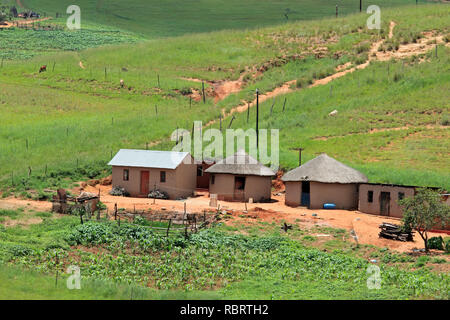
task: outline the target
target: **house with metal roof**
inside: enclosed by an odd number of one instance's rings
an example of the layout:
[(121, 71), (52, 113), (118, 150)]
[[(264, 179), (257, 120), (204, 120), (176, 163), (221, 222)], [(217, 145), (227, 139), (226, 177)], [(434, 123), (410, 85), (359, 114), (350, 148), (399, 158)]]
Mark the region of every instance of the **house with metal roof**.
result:
[(147, 197), (150, 192), (154, 190), (164, 191), (168, 194), (170, 199), (184, 198), (193, 195), (196, 185), (197, 166), (189, 152), (159, 151), (147, 150), (121, 149), (108, 164), (112, 166), (112, 183), (113, 187), (123, 187), (132, 197)]
[(217, 194), (217, 200), (234, 201), (248, 201), (251, 197), (254, 202), (260, 202), (270, 200), (271, 196), (272, 178), (276, 174), (271, 169), (265, 166), (249, 155), (243, 150), (239, 150), (237, 153), (222, 160), (221, 160), (204, 171), (210, 174), (209, 194)]
[(358, 188), (359, 184), (368, 182), (367, 177), (360, 172), (334, 159), (323, 153), (317, 157), (294, 169), (286, 173), (282, 179), (286, 187), (285, 204), (292, 206), (305, 206), (312, 209), (318, 209), (323, 208), (325, 204), (334, 204), (336, 209), (344, 209), (349, 210), (358, 208)]

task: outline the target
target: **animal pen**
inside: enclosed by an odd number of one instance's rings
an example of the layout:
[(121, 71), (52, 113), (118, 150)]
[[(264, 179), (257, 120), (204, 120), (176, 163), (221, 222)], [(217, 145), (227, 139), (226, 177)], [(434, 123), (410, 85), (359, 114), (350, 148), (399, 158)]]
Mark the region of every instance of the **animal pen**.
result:
[(143, 219), (141, 226), (148, 228), (161, 235), (168, 237), (171, 235), (184, 235), (187, 239), (191, 233), (195, 233), (214, 224), (218, 219), (219, 212), (206, 212), (206, 210), (201, 213), (188, 213), (185, 204), (184, 212), (168, 211), (135, 211), (137, 210), (128, 211), (118, 208), (116, 203), (113, 212), (109, 212), (108, 208), (102, 209), (98, 204), (100, 201), (100, 195), (83, 192), (77, 197), (68, 196), (65, 189), (59, 189), (57, 193), (52, 200), (52, 211), (63, 214), (79, 215), (81, 224), (94, 219), (98, 222), (107, 222), (112, 220), (116, 221), (119, 227), (122, 221), (126, 221), (134, 223), (138, 219)]

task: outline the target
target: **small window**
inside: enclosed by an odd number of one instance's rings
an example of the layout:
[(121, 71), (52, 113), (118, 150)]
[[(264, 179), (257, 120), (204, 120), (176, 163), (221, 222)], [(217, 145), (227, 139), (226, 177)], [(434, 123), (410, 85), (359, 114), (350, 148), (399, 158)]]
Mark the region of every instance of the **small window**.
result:
[(128, 169), (124, 169), (123, 172), (123, 179), (124, 181), (128, 181), (129, 179), (129, 171)]
[(202, 166), (198, 166), (197, 169), (197, 176), (199, 177), (203, 176), (203, 168)]
[(162, 183), (166, 182), (166, 172), (164, 171), (160, 171), (160, 182)]
[(373, 202), (373, 191), (368, 191), (367, 198), (368, 196), (368, 202), (371, 203)]
[(398, 200), (400, 200), (404, 199), (405, 194), (402, 192), (398, 192)]
[(213, 173), (211, 176), (211, 184), (214, 184), (215, 182), (215, 176)]

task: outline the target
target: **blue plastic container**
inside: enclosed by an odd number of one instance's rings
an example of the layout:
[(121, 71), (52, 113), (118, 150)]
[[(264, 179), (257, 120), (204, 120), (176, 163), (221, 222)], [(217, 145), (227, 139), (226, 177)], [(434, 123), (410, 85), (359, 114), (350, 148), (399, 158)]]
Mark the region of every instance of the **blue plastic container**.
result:
[(327, 203), (323, 205), (323, 208), (326, 209), (336, 209), (336, 205), (332, 203)]

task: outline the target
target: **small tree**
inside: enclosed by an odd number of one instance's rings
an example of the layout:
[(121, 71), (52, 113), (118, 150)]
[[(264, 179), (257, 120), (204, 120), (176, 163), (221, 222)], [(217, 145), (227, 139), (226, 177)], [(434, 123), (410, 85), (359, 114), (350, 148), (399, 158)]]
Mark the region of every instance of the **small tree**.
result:
[(414, 197), (405, 198), (399, 201), (399, 205), (403, 207), (403, 228), (407, 231), (416, 230), (424, 241), (425, 251), (428, 252), (428, 231), (440, 224), (443, 226), (447, 225), (450, 219), (450, 207), (441, 201), (441, 197), (440, 193), (429, 189), (419, 189), (417, 193)]

